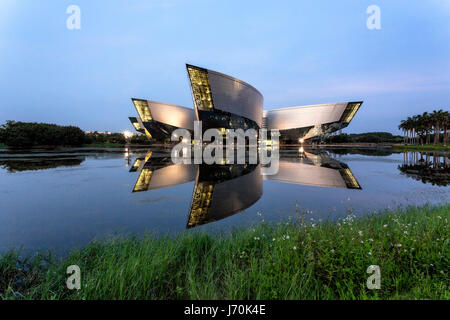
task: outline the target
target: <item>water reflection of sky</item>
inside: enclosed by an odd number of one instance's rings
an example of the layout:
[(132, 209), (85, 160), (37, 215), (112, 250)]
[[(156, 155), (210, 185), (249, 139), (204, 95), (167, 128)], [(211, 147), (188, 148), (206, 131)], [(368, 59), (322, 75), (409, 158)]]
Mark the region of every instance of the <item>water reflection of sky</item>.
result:
[[(128, 172), (136, 159), (145, 156), (147, 152), (131, 153), (128, 165), (122, 153), (87, 153), (79, 152), (69, 155), (40, 154), (28, 159), (33, 159), (28, 170), (20, 156), (0, 154), (0, 251), (21, 246), (26, 250), (53, 249), (61, 253), (71, 248), (83, 245), (93, 239), (116, 233), (140, 233), (147, 231), (163, 234), (185, 231), (192, 208), (193, 193), (200, 180), (213, 181), (214, 172), (204, 171), (192, 181), (170, 187), (140, 192), (132, 191), (141, 172)], [(302, 174), (299, 179), (302, 184), (289, 183), (265, 179), (261, 181), (262, 193), (258, 195), (258, 190), (251, 190), (256, 202), (247, 199), (250, 206), (241, 211), (217, 221), (198, 226), (186, 232), (201, 230), (223, 231), (235, 227), (256, 223), (262, 219), (276, 222), (296, 215), (296, 205), (311, 218), (318, 219), (334, 218), (345, 215), (350, 209), (357, 215), (377, 210), (413, 204), (448, 202), (450, 198), (450, 186), (436, 186), (416, 180), (398, 170), (405, 160), (402, 153), (383, 156), (350, 154), (328, 157), (331, 170), (342, 170), (348, 167), (362, 189), (305, 185), (306, 174)], [(218, 206), (214, 209), (216, 214), (228, 205), (228, 199), (223, 187)], [(233, 188), (238, 188), (249, 182), (241, 177)], [(288, 164), (299, 162), (296, 154), (289, 157)], [(336, 175), (331, 184), (341, 183)], [(314, 174), (307, 179), (314, 182)], [(228, 188), (234, 184), (223, 184)]]

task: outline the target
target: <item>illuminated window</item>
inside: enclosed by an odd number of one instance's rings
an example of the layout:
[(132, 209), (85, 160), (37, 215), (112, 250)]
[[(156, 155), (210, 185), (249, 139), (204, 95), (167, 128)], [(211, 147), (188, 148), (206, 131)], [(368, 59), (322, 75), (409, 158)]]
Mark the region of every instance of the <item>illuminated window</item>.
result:
[(132, 124), (137, 131), (142, 131), (145, 129), (141, 127), (137, 118), (135, 117), (129, 117), (129, 119)]
[(138, 113), (140, 117), (143, 122), (147, 122), (152, 120), (150, 109), (146, 100), (138, 100), (134, 99), (133, 102)]
[(150, 182), (152, 174), (152, 171), (148, 169), (143, 169), (141, 172), (139, 177), (133, 190), (133, 192), (136, 192), (145, 191), (148, 189)]
[(134, 127), (137, 131), (142, 130), (142, 128), (139, 124), (138, 122), (134, 122), (132, 123)]
[(152, 137), (152, 136), (147, 129), (144, 129), (145, 131), (146, 136), (151, 139)]
[(188, 228), (207, 222), (209, 215), (210, 208), (212, 196), (214, 185), (206, 182), (199, 182), (195, 187), (191, 208), (187, 225)]
[(206, 111), (210, 111), (214, 108), (212, 98), (208, 75), (207, 70), (202, 69), (191, 66), (188, 66), (188, 72), (191, 84), (192, 92), (194, 98), (194, 102), (198, 110)]
[(354, 116), (359, 109), (361, 105), (361, 103), (357, 102), (359, 103), (349, 103), (346, 108), (341, 118), (340, 122), (343, 122), (350, 123)]
[(348, 188), (353, 189), (361, 189), (360, 185), (359, 184), (354, 176), (350, 170), (350, 169), (347, 168), (343, 170), (340, 170), (341, 175), (343, 178)]
[(146, 154), (144, 162), (145, 161), (146, 162), (150, 159), (152, 155), (152, 151), (150, 151)]
[(132, 167), (135, 169), (139, 168), (139, 167), (141, 163), (141, 159), (136, 159)]

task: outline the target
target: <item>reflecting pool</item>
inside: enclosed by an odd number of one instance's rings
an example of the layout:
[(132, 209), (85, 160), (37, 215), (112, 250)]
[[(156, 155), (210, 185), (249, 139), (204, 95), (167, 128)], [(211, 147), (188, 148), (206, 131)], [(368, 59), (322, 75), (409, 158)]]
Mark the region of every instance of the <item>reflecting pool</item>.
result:
[(119, 234), (124, 235), (152, 232), (157, 235), (208, 230), (215, 232), (226, 232), (235, 227), (252, 225), (263, 220), (277, 222), (305, 213), (311, 221), (337, 218), (352, 213), (360, 216), (373, 211), (426, 203), (444, 203), (450, 201), (450, 163), (448, 154), (409, 152), (397, 153), (387, 150), (313, 149), (293, 148), (280, 150), (279, 171), (274, 175), (262, 175), (262, 164), (226, 164), (216, 165), (172, 164), (169, 148), (160, 147), (148, 149), (88, 149), (16, 151), (0, 151), (0, 251), (21, 247), (27, 252), (50, 249), (62, 255), (72, 248), (82, 246), (92, 240)]

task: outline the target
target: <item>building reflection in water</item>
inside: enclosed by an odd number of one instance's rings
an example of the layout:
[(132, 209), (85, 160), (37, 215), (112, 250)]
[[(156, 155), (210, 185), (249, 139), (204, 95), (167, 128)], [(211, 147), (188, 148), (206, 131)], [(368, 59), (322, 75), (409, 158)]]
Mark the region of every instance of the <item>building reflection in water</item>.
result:
[(427, 183), (439, 186), (445, 186), (450, 185), (450, 155), (446, 153), (432, 152), (427, 152), (405, 151), (403, 154), (403, 164), (398, 166), (398, 168), (403, 174), (416, 180), (421, 181), (426, 184)]
[(193, 193), (186, 228), (192, 228), (204, 224), (223, 219), (250, 207), (260, 199), (263, 193), (263, 179), (279, 182), (313, 186), (340, 188), (361, 189), (360, 185), (347, 165), (333, 158), (326, 151), (310, 152), (303, 150), (299, 150), (299, 154), (287, 156), (280, 155), (278, 174), (262, 176), (260, 164), (226, 164), (220, 165), (173, 164), (170, 154), (159, 153), (155, 156), (152, 151), (148, 152), (145, 157), (137, 158), (131, 167), (130, 172), (139, 172), (139, 176), (132, 192), (139, 192), (165, 188), (195, 181)]

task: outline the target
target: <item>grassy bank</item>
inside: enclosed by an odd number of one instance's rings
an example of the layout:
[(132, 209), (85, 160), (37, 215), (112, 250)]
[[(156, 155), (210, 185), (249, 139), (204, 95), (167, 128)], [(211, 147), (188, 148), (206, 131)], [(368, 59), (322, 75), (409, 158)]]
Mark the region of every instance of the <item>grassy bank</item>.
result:
[[(110, 240), (106, 242), (94, 242), (82, 249), (73, 252), (66, 258), (58, 263), (39, 255), (32, 259), (20, 259), (16, 253), (5, 254), (0, 260), (0, 293), (3, 298), (74, 299), (429, 299), (450, 299), (449, 278), (448, 220), (450, 216), (450, 205), (433, 207), (409, 208), (405, 211), (387, 212), (358, 219), (350, 215), (346, 218), (332, 223), (324, 222), (318, 224), (307, 216), (299, 214), (298, 219), (276, 224), (261, 223), (252, 228), (239, 229), (231, 233), (218, 236), (204, 233), (185, 233), (175, 237), (156, 238), (152, 237)], [(80, 266), (82, 289), (78, 291), (69, 291), (66, 287), (66, 267), (74, 264)], [(381, 270), (381, 290), (366, 289), (367, 268), (371, 265), (379, 265)]]
[(391, 146), (396, 150), (409, 151), (441, 151), (446, 152), (444, 151), (449, 151), (449, 146), (445, 147), (441, 144), (437, 145), (411, 145), (395, 144)]

